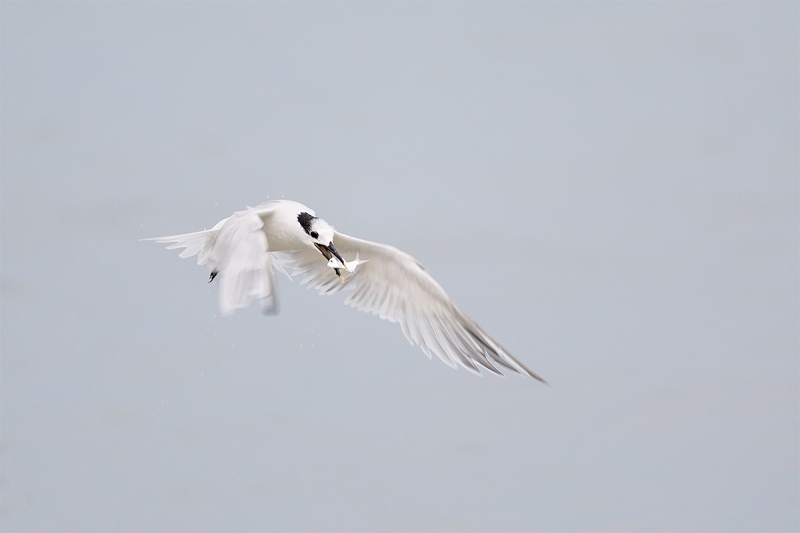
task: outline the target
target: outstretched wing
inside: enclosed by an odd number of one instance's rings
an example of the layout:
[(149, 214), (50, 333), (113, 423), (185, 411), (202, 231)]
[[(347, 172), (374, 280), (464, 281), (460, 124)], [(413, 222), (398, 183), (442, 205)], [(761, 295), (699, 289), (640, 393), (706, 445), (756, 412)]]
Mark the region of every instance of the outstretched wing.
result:
[(220, 312), (228, 316), (238, 309), (246, 307), (258, 300), (264, 313), (273, 314), (278, 313), (278, 297), (275, 271), (266, 236), (262, 229), (265, 218), (271, 215), (273, 206), (264, 205), (237, 212), (230, 217), (221, 221), (210, 230), (187, 234), (145, 239), (161, 243), (170, 243), (169, 249), (184, 248), (179, 257), (185, 258), (198, 255), (198, 264), (207, 266), (212, 273), (212, 278), (219, 281), (218, 291)]
[(378, 315), (382, 319), (398, 323), (409, 342), (418, 345), (429, 358), (433, 353), (452, 368), (458, 364), (479, 375), (481, 368), (500, 375), (499, 367), (530, 376), (540, 381), (545, 381), (516, 359), (456, 306), (439, 284), (429, 275), (415, 258), (393, 247), (348, 236), (337, 232), (333, 243), (346, 260), (351, 260), (356, 256), (365, 261), (352, 273), (342, 272), (345, 280), (343, 284), (317, 251), (311, 250), (291, 253), (287, 261), (301, 277), (301, 282), (317, 288), (321, 294), (331, 294), (346, 288), (351, 291), (344, 303), (363, 311)]

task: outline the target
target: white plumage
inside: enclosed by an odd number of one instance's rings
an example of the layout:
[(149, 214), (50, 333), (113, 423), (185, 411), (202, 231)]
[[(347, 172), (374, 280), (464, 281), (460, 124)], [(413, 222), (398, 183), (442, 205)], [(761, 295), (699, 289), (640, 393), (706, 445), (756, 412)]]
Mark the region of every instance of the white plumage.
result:
[[(429, 358), (434, 354), (451, 367), (461, 366), (479, 375), (481, 368), (500, 375), (499, 367), (543, 380), (517, 360), (460, 310), (441, 287), (412, 256), (391, 246), (355, 238), (336, 231), (306, 206), (289, 200), (274, 200), (236, 213), (216, 224), (212, 229), (194, 233), (145, 239), (170, 244), (169, 249), (184, 248), (179, 256), (183, 258), (198, 255), (198, 264), (206, 266), (219, 281), (219, 304), (221, 313), (227, 315), (258, 300), (264, 313), (277, 313), (278, 305), (275, 271), (288, 267), (306, 283), (325, 295), (350, 290), (343, 303), (400, 325), (409, 342), (418, 345)], [(330, 266), (351, 262), (358, 256), (358, 268), (351, 272)]]

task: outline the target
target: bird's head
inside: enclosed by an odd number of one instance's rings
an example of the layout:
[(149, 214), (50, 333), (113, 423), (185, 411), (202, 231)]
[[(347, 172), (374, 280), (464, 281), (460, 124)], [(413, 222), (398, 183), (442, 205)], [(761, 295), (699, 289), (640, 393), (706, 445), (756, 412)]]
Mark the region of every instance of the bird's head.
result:
[(337, 250), (334, 245), (333, 240), (335, 232), (334, 228), (325, 221), (306, 212), (301, 212), (297, 218), (298, 222), (307, 236), (309, 245), (314, 247), (328, 260), (334, 257), (346, 268), (346, 264)]

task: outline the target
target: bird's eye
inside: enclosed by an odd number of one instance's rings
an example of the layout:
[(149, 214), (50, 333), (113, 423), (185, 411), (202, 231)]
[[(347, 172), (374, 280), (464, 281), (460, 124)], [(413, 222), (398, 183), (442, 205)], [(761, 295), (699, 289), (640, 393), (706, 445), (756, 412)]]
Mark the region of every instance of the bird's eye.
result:
[(311, 237), (315, 239), (319, 237), (319, 236), (318, 232), (314, 231), (311, 231), (309, 234)]

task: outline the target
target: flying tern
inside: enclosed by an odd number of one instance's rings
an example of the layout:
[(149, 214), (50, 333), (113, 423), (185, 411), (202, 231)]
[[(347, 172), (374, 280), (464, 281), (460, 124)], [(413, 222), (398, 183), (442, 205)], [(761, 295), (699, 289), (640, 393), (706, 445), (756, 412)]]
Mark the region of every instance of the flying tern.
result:
[(258, 301), (263, 312), (274, 315), (278, 309), (276, 271), (281, 271), (291, 278), (285, 267), (322, 294), (332, 294), (344, 289), (350, 290), (344, 304), (399, 324), (409, 343), (418, 345), (429, 358), (434, 354), (451, 367), (459, 365), (476, 374), (483, 369), (496, 374), (505, 369), (546, 382), (514, 357), (455, 305), (449, 296), (414, 257), (394, 247), (349, 236), (337, 231), (311, 209), (297, 202), (286, 200), (273, 200), (234, 213), (208, 230), (185, 234), (143, 239), (168, 244), (169, 249), (183, 248), (180, 258), (198, 256), (197, 263), (211, 270), (209, 282), (217, 279), (220, 312), (227, 316)]

